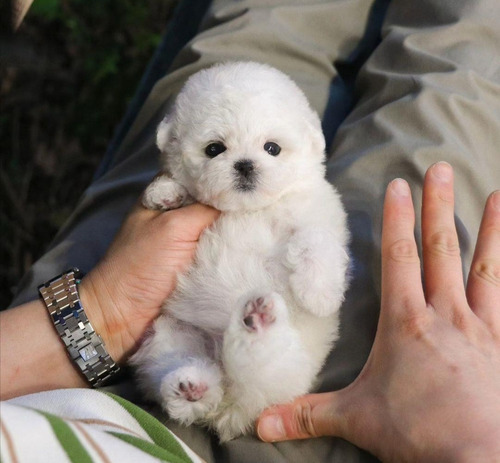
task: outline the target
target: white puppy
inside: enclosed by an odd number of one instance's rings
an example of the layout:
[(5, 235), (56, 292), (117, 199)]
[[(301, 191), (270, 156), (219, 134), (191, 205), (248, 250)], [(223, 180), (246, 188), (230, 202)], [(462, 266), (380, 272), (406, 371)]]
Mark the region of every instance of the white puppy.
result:
[(195, 422), (207, 425), (216, 430), (223, 442), (251, 430), (257, 415), (268, 405), (288, 401), (309, 390), (337, 336), (339, 310), (346, 286), (346, 271), (348, 263), (346, 217), (337, 192), (324, 178), (324, 141), (318, 116), (310, 107), (303, 93), (286, 75), (268, 66), (249, 62), (239, 62), (216, 66), (193, 75), (179, 94), (173, 109), (158, 127), (157, 143), (162, 153), (162, 174), (151, 183), (145, 192), (144, 203), (148, 208), (173, 209), (197, 200), (223, 211), (216, 222), (201, 235), (194, 263), (186, 274), (180, 275), (175, 293), (165, 302), (163, 313), (155, 323), (153, 331), (132, 359), (142, 388), (150, 397), (159, 401), (171, 417), (186, 424)]

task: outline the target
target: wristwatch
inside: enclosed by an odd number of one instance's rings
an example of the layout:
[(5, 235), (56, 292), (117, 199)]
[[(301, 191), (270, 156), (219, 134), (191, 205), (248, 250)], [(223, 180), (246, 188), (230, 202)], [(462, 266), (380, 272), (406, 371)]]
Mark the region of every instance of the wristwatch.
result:
[(104, 385), (119, 371), (119, 367), (106, 350), (103, 340), (95, 331), (87, 317), (80, 301), (77, 286), (80, 282), (80, 272), (77, 268), (73, 268), (39, 286), (38, 290), (48, 310), (54, 325), (65, 346), (70, 357), (79, 368), (92, 387), (99, 387)]

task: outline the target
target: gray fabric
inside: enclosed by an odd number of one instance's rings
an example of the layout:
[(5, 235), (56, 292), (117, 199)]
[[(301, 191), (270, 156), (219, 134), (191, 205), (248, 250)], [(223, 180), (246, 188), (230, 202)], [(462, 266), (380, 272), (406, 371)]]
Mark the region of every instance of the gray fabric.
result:
[[(318, 112), (333, 121), (340, 121), (354, 101), (354, 107), (338, 131), (329, 150), (328, 177), (341, 191), (348, 211), (352, 237), (352, 283), (343, 309), (341, 338), (322, 374), (319, 390), (329, 390), (345, 386), (356, 377), (365, 362), (374, 336), (379, 306), (381, 213), (385, 186), (393, 177), (403, 177), (411, 182), (418, 207), (424, 171), (434, 162), (444, 159), (452, 164), (456, 173), (456, 218), (465, 266), (469, 266), (484, 202), (489, 192), (500, 187), (500, 52), (500, 8), (495, 0), (400, 0), (389, 5), (382, 30), (382, 41), (361, 68), (356, 81), (355, 94), (350, 94), (353, 74), (373, 47), (373, 25), (385, 11), (384, 2), (361, 0), (316, 1), (278, 0), (271, 2), (263, 0), (215, 0), (204, 22), (202, 30), (178, 56), (168, 74), (157, 83), (115, 157), (112, 169), (88, 189), (72, 219), (59, 235), (51, 251), (34, 265), (15, 303), (34, 298), (36, 284), (75, 264), (88, 271), (104, 252), (126, 213), (157, 169), (157, 154), (153, 143), (155, 126), (188, 76), (197, 70), (216, 62), (233, 59), (249, 59), (269, 63), (288, 73), (304, 91)], [(347, 463), (375, 461), (372, 457), (344, 441), (331, 438), (274, 444), (259, 443), (254, 437), (245, 437), (221, 446), (203, 430), (197, 427), (183, 428), (170, 422), (153, 406), (152, 411), (209, 462), (338, 462)], [(118, 386), (117, 391), (140, 402), (129, 383)]]

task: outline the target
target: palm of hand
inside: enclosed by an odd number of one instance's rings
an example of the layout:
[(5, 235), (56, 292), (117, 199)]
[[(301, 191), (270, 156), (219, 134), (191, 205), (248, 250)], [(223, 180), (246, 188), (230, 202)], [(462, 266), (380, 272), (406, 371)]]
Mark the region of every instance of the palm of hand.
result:
[(193, 260), (198, 240), (202, 232), (217, 216), (218, 212), (211, 208), (197, 204), (180, 209), (166, 212), (152, 211), (137, 206), (125, 221), (113, 243), (97, 267), (92, 270), (83, 281), (89, 302), (85, 304), (90, 310), (102, 336), (115, 346), (108, 346), (115, 360), (119, 360), (136, 348), (151, 322), (159, 315), (163, 302), (172, 292), (175, 287), (178, 273), (185, 271)]

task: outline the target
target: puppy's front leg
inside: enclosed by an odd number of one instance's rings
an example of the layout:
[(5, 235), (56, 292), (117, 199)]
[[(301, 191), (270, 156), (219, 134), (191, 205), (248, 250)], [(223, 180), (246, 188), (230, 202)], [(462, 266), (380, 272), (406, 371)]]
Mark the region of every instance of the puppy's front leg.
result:
[(142, 202), (144, 206), (150, 209), (169, 210), (178, 208), (182, 206), (190, 204), (194, 202), (194, 200), (185, 188), (170, 177), (164, 174), (160, 174), (149, 184), (143, 196)]
[(288, 244), (285, 264), (291, 271), (289, 280), (292, 291), (298, 302), (307, 310), (318, 316), (325, 316), (335, 313), (340, 307), (347, 284), (346, 279), (346, 274), (348, 266), (348, 256), (346, 250), (338, 242), (334, 234), (328, 230), (317, 227), (308, 227), (295, 232)]

